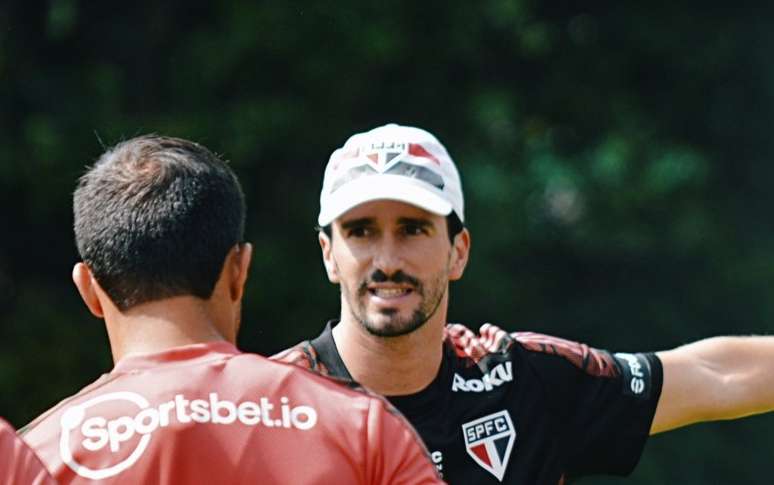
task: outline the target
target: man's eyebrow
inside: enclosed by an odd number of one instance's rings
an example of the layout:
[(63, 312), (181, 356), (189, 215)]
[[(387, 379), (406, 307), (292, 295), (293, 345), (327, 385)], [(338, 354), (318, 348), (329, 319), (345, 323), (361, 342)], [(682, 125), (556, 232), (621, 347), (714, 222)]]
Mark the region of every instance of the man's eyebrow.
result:
[(423, 227), (433, 227), (434, 223), (429, 219), (423, 218), (405, 217), (401, 217), (398, 219), (398, 223), (403, 225), (408, 224), (415, 225)]
[(365, 217), (344, 221), (341, 224), (342, 229), (350, 229), (354, 227), (361, 227), (365, 225), (369, 225), (374, 223), (375, 219), (371, 217)]

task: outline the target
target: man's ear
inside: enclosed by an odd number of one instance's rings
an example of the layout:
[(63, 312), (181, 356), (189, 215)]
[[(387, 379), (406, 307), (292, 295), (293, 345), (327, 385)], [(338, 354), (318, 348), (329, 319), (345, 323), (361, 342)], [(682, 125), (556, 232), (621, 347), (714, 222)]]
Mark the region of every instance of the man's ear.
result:
[(227, 260), (229, 267), (229, 295), (234, 302), (242, 299), (252, 257), (253, 246), (249, 243), (236, 244), (229, 253)]
[(79, 292), (82, 299), (89, 310), (93, 315), (99, 318), (104, 318), (104, 312), (101, 301), (98, 296), (99, 286), (91, 271), (86, 264), (80, 262), (74, 265), (72, 273), (72, 279)]
[(340, 281), (336, 265), (332, 255), (332, 239), (322, 230), (318, 232), (318, 239), (321, 249), (323, 262), (328, 278), (331, 283), (338, 284)]
[(471, 242), (470, 234), (467, 228), (463, 228), (462, 231), (455, 236), (452, 248), (450, 264), (449, 279), (451, 281), (459, 280), (462, 276), (468, 261)]

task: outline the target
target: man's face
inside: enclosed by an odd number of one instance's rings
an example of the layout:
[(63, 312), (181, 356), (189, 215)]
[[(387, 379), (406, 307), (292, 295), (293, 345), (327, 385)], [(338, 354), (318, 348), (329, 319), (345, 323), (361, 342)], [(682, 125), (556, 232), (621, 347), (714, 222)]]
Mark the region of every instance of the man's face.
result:
[(443, 306), (444, 311), (447, 303), (445, 299), (449, 280), (460, 278), (467, 255), (468, 235), (464, 233), (465, 244), (455, 242), (454, 247), (449, 241), (446, 219), (411, 205), (400, 202), (383, 200), (363, 204), (347, 212), (332, 224), (332, 241), (321, 234), (323, 253), (330, 280), (341, 285), (345, 308), (370, 334), (389, 337), (407, 334), (419, 328)]

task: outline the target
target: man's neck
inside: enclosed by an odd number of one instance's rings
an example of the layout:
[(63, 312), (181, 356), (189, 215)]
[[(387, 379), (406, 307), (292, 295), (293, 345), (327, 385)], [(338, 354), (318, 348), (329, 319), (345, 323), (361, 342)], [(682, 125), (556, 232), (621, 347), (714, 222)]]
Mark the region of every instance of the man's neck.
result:
[(333, 337), (342, 360), (355, 381), (377, 393), (388, 396), (413, 394), (426, 388), (436, 376), (440, 368), (443, 350), (443, 334), (445, 322), (445, 312), (439, 308), (435, 315), (418, 329), (406, 335), (395, 337), (378, 337), (367, 332), (358, 321), (343, 311), (341, 322), (333, 328)]
[(114, 363), (131, 354), (160, 352), (174, 347), (222, 340), (226, 340), (219, 331), (214, 318), (206, 303), (193, 297), (184, 296), (143, 304), (131, 309), (123, 314), (117, 312), (105, 317)]

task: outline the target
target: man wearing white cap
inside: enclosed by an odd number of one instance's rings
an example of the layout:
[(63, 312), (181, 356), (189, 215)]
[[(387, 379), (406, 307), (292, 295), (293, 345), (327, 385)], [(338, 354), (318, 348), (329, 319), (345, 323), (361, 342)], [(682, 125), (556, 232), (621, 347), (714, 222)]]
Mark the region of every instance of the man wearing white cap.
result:
[(325, 172), (318, 223), (323, 260), (329, 279), (341, 288), (341, 320), (329, 322), (319, 337), (301, 343), (275, 357), (331, 375), (351, 379), (389, 398), (420, 432), (445, 480), (453, 484), (558, 484), (575, 477), (594, 474), (627, 475), (636, 465), (648, 435), (700, 421), (733, 418), (774, 409), (774, 388), (770, 381), (774, 366), (774, 337), (713, 338), (661, 353), (615, 354), (565, 340), (531, 333), (507, 333), (487, 323), (477, 334), (460, 325), (447, 325), (448, 282), (461, 278), (468, 259), (471, 238), (464, 224), (464, 203), (458, 171), (444, 147), (433, 135), (421, 129), (390, 124), (351, 137), (330, 159)]

